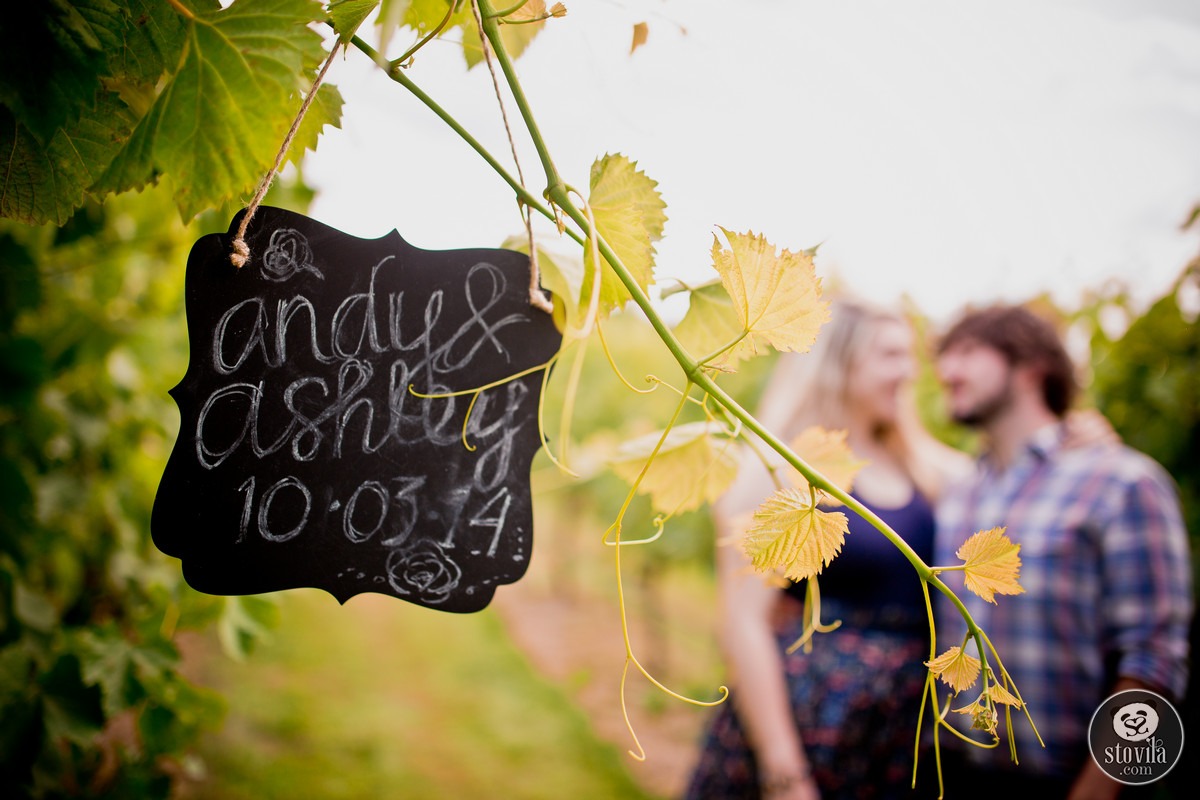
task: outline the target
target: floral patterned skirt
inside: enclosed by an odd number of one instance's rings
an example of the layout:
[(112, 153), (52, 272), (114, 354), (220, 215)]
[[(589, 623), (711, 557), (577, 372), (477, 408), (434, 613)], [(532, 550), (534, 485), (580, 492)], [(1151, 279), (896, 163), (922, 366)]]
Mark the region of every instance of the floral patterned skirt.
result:
[[(918, 796), (911, 788), (917, 717), (927, 671), (922, 662), (928, 658), (928, 634), (909, 609), (848, 611), (831, 598), (823, 598), (822, 618), (826, 621), (841, 619), (843, 624), (833, 632), (815, 635), (811, 652), (783, 653), (803, 632), (797, 604), (786, 597), (782, 603), (796, 606), (783, 615), (775, 631), (783, 656), (794, 718), (823, 798), (894, 798)], [(705, 738), (686, 796), (690, 800), (752, 799), (760, 796), (756, 766), (731, 701), (719, 706)], [(920, 773), (936, 785), (933, 761), (922, 752)]]

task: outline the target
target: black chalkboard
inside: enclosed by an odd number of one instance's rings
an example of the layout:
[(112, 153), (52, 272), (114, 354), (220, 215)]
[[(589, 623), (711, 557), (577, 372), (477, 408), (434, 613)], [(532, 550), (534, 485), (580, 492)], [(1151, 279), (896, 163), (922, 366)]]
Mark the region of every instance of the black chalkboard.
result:
[(378, 240), (363, 240), (286, 210), (261, 207), (245, 236), (252, 257), (240, 270), (228, 261), (237, 217), (226, 234), (204, 236), (194, 245), (187, 264), (186, 301), (190, 356), (187, 372), (171, 393), (181, 411), (181, 429), (158, 489), (152, 516), (152, 539), (163, 552), (182, 559), (184, 577), (193, 588), (210, 594), (250, 594), (300, 587), (323, 588), (342, 602), (363, 591), (390, 594), (424, 606), (456, 612), (474, 612), (488, 605), (497, 587), (521, 578), (532, 554), (532, 514), (529, 481), (531, 459), (540, 445), (537, 412), (543, 377), (540, 371), (486, 390), (471, 404), (472, 396), (426, 399), (414, 395), (472, 390), (549, 361), (562, 340), (549, 315), (528, 306), (528, 257), (498, 248), (430, 252), (408, 245), (395, 230)]

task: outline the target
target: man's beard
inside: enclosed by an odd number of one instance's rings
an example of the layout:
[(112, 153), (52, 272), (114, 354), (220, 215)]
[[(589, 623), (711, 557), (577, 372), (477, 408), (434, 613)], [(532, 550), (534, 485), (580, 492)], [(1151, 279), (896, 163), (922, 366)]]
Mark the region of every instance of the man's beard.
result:
[(972, 407), (952, 414), (952, 418), (959, 423), (974, 428), (984, 427), (1010, 407), (1013, 400), (1013, 371), (1007, 370), (1003, 384), (992, 396), (982, 398)]

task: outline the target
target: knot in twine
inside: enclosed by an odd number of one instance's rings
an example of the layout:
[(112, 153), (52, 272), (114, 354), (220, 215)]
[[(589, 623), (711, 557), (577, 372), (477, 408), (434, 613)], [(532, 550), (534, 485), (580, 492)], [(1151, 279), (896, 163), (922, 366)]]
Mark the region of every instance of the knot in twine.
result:
[(236, 267), (240, 269), (248, 261), (250, 253), (249, 247), (241, 236), (237, 236), (232, 243), (233, 252), (230, 256), (230, 262)]

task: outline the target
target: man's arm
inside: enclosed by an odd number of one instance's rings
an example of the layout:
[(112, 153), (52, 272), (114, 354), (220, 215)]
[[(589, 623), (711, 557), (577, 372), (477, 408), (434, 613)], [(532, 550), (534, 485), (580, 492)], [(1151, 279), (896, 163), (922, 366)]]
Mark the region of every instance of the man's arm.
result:
[(1120, 501), (1101, 533), (1103, 645), (1106, 657), (1114, 659), (1116, 678), (1138, 681), (1174, 700), (1181, 696), (1187, 682), (1188, 632), (1192, 611), (1191, 562), (1186, 532), (1173, 483), (1157, 464), (1147, 461), (1146, 468), (1127, 481), (1117, 496)]
[[(1089, 758), (1072, 785), (1068, 800), (1111, 800), (1119, 795), (1122, 785), (1101, 770), (1093, 759)], [(1131, 689), (1144, 689), (1161, 693), (1161, 688), (1133, 678), (1119, 678), (1113, 686), (1108, 695)]]
[[(1147, 689), (1171, 698), (1180, 698), (1187, 676), (1188, 628), (1191, 616), (1191, 581), (1189, 548), (1175, 489), (1168, 476), (1158, 466), (1127, 484), (1119, 507), (1102, 534), (1104, 639), (1106, 648), (1117, 655), (1116, 679), (1107, 696), (1131, 689)], [(1122, 785), (1110, 777), (1089, 757), (1074, 783), (1068, 800), (1109, 800), (1118, 796)]]

